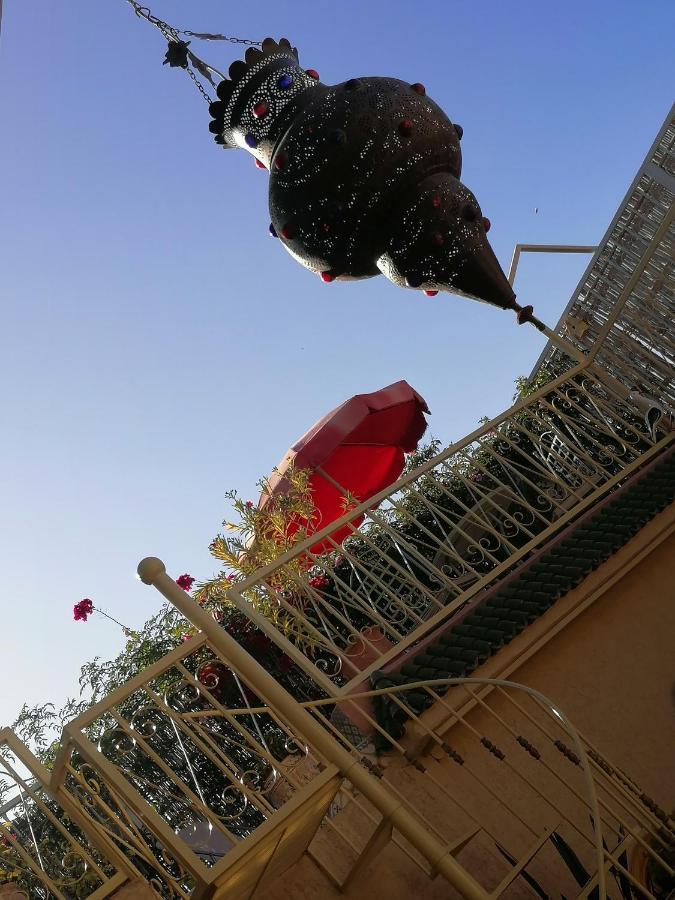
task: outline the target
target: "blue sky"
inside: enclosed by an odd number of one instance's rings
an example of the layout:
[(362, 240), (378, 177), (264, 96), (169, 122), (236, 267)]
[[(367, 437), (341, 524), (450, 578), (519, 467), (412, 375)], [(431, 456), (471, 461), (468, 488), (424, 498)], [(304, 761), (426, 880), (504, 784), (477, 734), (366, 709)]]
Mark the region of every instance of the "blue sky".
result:
[[(173, 574), (210, 575), (214, 567), (206, 548), (226, 512), (222, 494), (233, 486), (254, 499), (256, 482), (318, 417), (350, 395), (406, 378), (427, 400), (432, 412), (430, 434), (448, 443), (509, 404), (515, 377), (529, 371), (543, 344), (533, 328), (517, 328), (511, 315), (447, 295), (432, 300), (380, 280), (327, 286), (297, 265), (267, 233), (266, 178), (243, 152), (222, 152), (211, 142), (205, 105), (184, 73), (161, 66), (165, 48), (159, 33), (135, 17), (125, 0), (6, 0), (0, 50), (0, 108), (2, 112), (0, 230), (3, 432), (0, 448), (0, 550), (3, 678), (0, 693), (0, 725), (12, 721), (23, 702), (61, 701), (76, 693), (79, 665), (96, 655), (111, 656), (123, 645), (120, 630), (100, 619), (73, 623), (71, 605), (85, 596), (136, 628), (158, 607), (159, 597), (133, 578), (142, 556), (160, 554)], [(490, 239), (505, 267), (515, 242), (597, 243), (671, 104), (673, 8), (672, 2), (451, 2), (232, 3), (155, 0), (152, 11), (180, 27), (260, 38), (287, 35), (327, 84), (370, 73), (418, 81), (463, 129), (464, 177), (492, 222)], [(523, 259), (515, 288), (546, 322), (555, 323), (587, 261), (583, 258), (530, 256)], [(240, 54), (235, 44), (195, 48), (223, 70)]]

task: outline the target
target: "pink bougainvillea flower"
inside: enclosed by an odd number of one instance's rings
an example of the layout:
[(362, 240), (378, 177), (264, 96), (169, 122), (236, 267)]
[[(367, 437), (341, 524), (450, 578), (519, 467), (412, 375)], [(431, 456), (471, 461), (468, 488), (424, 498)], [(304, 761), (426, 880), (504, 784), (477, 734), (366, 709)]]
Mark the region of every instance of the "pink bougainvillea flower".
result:
[(317, 590), (321, 590), (325, 589), (328, 585), (329, 582), (328, 577), (322, 574), (314, 576), (309, 579), (309, 585), (313, 588)]
[(195, 579), (186, 573), (178, 577), (176, 580), (177, 585), (187, 592), (191, 591), (192, 584), (194, 583)]
[(250, 500), (247, 500), (245, 506), (249, 509), (253, 508), (254, 503)]
[(189, 640), (193, 637), (193, 635), (189, 633), (183, 633), (181, 636), (181, 642), (185, 642)]
[(88, 616), (92, 614), (95, 609), (91, 600), (87, 598), (85, 598), (74, 605), (73, 610), (73, 617), (75, 621), (87, 621)]

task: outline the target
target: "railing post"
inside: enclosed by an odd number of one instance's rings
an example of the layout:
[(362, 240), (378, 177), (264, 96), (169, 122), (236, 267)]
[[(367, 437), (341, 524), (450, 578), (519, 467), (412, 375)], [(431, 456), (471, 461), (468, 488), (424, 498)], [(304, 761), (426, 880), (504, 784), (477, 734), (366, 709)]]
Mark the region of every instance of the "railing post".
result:
[(164, 563), (156, 558), (150, 557), (141, 561), (138, 567), (139, 578), (146, 584), (152, 585), (190, 621), (206, 635), (210, 643), (244, 676), (256, 693), (262, 697), (328, 761), (334, 765), (430, 863), (462, 896), (471, 900), (487, 900), (488, 894), (450, 854), (449, 850), (420, 823), (387, 788), (344, 748), (254, 659), (203, 609), (167, 575)]

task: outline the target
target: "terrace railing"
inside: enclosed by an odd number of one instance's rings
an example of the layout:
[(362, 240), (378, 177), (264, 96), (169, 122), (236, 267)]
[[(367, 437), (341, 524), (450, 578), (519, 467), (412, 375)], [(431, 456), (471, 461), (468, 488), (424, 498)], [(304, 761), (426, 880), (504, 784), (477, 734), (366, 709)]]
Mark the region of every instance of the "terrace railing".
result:
[(110, 895), (134, 875), (124, 856), (102, 836), (91, 834), (85, 813), (79, 803), (71, 803), (67, 797), (63, 803), (48, 787), (50, 774), (10, 730), (0, 730), (0, 884), (4, 885), (3, 893), (45, 898), (98, 898)]
[[(599, 365), (573, 366), (533, 394), (400, 479), (395, 485), (365, 503), (354, 505), (339, 519), (229, 590), (226, 596), (333, 697), (353, 691), (369, 675), (457, 614), (464, 606), (651, 459), (673, 440), (670, 420), (664, 417), (654, 426)], [(333, 553), (317, 556), (310, 548), (320, 540), (333, 544)], [(331, 534), (347, 526), (352, 532), (343, 542), (331, 541)], [(262, 614), (273, 608), (274, 616)]]
[(291, 843), (302, 852), (301, 830), (312, 836), (340, 785), (340, 778), (272, 708), (254, 715), (247, 710), (262, 703), (244, 677), (212, 647), (203, 634), (193, 638), (67, 725), (51, 782), (83, 810), (94, 830), (101, 831), (125, 853), (135, 868), (160, 896), (187, 896), (221, 887), (235, 874), (241, 897), (267, 873), (275, 872), (275, 854), (292, 863), (285, 831), (292, 812), (295, 831)]
[[(630, 885), (636, 896), (655, 897), (641, 871), (649, 869), (651, 878), (674, 876), (669, 857), (675, 835), (668, 815), (569, 722), (562, 711), (535, 690), (498, 678), (454, 678), (359, 692), (339, 700), (328, 696), (298, 703), (168, 577), (159, 560), (143, 561), (139, 574), (179, 607), (189, 608), (201, 632), (68, 725), (50, 781), (51, 792), (79, 810), (88, 832), (111, 843), (159, 897), (228, 896), (228, 900), (262, 895), (305, 852), (339, 889), (344, 891), (387, 843), (393, 843), (408, 865), (432, 879), (441, 873), (465, 898), (500, 897), (524, 872), (545, 891), (577, 888), (578, 897), (613, 896), (612, 880)], [(336, 708), (360, 715), (380, 744), (336, 726)], [(372, 713), (374, 703), (387, 703), (394, 712), (388, 721), (407, 724), (406, 730), (383, 726)], [(463, 863), (456, 858), (470, 844), (474, 853)]]
[[(452, 678), (357, 692), (341, 699), (329, 696), (298, 703), (168, 577), (160, 561), (149, 558), (138, 568), (143, 579), (191, 616), (201, 632), (67, 726), (50, 789), (80, 806), (95, 834), (103, 832), (160, 896), (260, 897), (305, 852), (337, 888), (344, 891), (390, 842), (409, 868), (431, 879), (440, 874), (464, 897), (499, 897), (521, 877), (542, 891), (587, 897), (655, 897), (657, 879), (672, 878), (673, 823), (667, 814), (568, 721), (562, 711), (535, 690), (498, 678)], [(372, 737), (337, 727), (336, 709), (361, 717)], [(386, 703), (392, 710), (385, 728), (373, 713), (374, 703)], [(470, 845), (473, 851), (463, 862), (456, 858)]]

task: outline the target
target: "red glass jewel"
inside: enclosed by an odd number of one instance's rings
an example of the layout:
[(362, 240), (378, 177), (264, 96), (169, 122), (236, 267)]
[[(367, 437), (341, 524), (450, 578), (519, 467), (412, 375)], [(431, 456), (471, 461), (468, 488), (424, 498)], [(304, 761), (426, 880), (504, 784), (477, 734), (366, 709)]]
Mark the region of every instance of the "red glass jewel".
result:
[(255, 118), (260, 118), (266, 115), (268, 111), (268, 105), (266, 101), (262, 100), (255, 104), (252, 111)]
[(282, 238), (288, 239), (292, 238), (295, 232), (294, 227), (289, 223), (283, 225), (279, 232)]
[(321, 280), (326, 283), (331, 283), (336, 277), (329, 271), (324, 271), (320, 273)]
[(491, 224), (490, 220), (486, 217), (483, 217), (482, 221), (484, 229), (486, 233), (490, 230)]
[(426, 94), (426, 90), (424, 85), (420, 83), (415, 83), (411, 85), (411, 87), (414, 91), (421, 95), (425, 95)]
[(439, 293), (438, 290), (425, 290), (424, 292), (427, 296), (431, 297), (435, 296)]
[(310, 76), (312, 78), (318, 81), (320, 77), (318, 72), (314, 69), (311, 69), (311, 68), (306, 70), (306, 74)]
[(254, 162), (256, 167), (260, 169), (265, 169), (266, 167), (264, 163), (259, 159), (258, 158), (254, 158)]
[(399, 133), (404, 136), (408, 136), (412, 133), (413, 129), (413, 123), (410, 119), (405, 119), (400, 122), (399, 127)]

